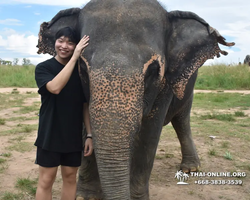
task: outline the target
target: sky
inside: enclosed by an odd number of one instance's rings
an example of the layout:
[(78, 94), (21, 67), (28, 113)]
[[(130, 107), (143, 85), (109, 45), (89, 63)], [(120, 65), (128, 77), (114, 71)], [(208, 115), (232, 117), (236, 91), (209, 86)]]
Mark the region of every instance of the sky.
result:
[[(64, 0), (0, 0), (0, 58), (4, 60), (13, 61), (14, 58), (18, 58), (21, 65), (23, 58), (29, 59), (31, 63), (35, 65), (51, 57), (49, 54), (37, 54), (37, 50), (38, 34), (41, 22), (49, 21), (61, 10), (74, 7), (78, 7), (82, 8), (90, 0), (72, 0), (68, 1)], [(221, 48), (229, 53), (226, 57), (222, 55), (219, 59), (217, 58), (208, 60), (205, 64), (207, 65), (220, 64), (238, 64), (239, 62), (243, 62), (246, 55), (250, 54), (250, 12), (249, 14), (250, 1), (242, 0), (211, 0), (207, 1), (195, 0), (160, 0), (160, 2), (167, 11), (177, 10), (194, 12), (207, 21), (210, 25), (218, 30), (222, 36), (226, 38), (228, 42), (236, 42), (235, 46), (230, 48), (224, 46), (220, 46)]]

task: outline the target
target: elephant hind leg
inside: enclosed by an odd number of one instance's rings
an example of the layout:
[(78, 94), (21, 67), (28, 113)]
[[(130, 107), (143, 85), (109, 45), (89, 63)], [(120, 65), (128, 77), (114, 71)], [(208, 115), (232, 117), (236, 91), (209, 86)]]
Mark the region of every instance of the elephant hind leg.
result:
[(176, 115), (172, 118), (171, 122), (176, 132), (181, 145), (182, 157), (182, 161), (180, 167), (181, 170), (182, 168), (182, 171), (187, 173), (191, 171), (198, 171), (200, 166), (200, 162), (196, 149), (195, 145), (193, 141), (191, 132), (190, 123), (190, 112), (192, 104), (192, 98), (190, 98), (190, 99), (182, 110)]

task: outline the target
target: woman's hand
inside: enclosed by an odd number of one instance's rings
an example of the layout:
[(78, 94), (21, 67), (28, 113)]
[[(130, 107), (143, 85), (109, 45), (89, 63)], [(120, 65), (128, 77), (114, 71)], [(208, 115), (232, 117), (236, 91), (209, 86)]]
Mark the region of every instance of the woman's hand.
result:
[(93, 145), (92, 138), (87, 138), (85, 142), (84, 155), (85, 156), (90, 156), (92, 154), (93, 150)]
[(87, 46), (88, 46), (89, 36), (84, 35), (84, 37), (80, 40), (78, 44), (77, 44), (72, 57), (75, 57), (73, 58), (78, 59), (83, 49)]

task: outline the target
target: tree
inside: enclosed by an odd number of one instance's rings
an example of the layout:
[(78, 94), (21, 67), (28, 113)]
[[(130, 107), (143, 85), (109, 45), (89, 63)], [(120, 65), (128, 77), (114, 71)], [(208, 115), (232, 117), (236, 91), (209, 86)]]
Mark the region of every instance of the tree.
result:
[(12, 62), (11, 61), (3, 60), (0, 58), (0, 65), (12, 65)]
[(18, 58), (14, 58), (13, 60), (13, 64), (14, 66), (18, 64), (19, 60)]
[(23, 64), (21, 65), (26, 66), (32, 65), (31, 64), (31, 63), (29, 59), (23, 58)]

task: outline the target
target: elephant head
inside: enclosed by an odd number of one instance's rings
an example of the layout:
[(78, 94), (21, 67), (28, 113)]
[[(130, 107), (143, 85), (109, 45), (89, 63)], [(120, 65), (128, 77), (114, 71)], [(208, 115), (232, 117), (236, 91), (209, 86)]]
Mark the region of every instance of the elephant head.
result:
[[(96, 158), (103, 192), (105, 199), (130, 199), (131, 159), (135, 147), (134, 140), (139, 137), (143, 137), (142, 124), (144, 118), (152, 118), (159, 129), (154, 134), (159, 136), (170, 102), (175, 95), (180, 101), (185, 96), (185, 89), (189, 79), (206, 60), (227, 53), (219, 48), (218, 43), (228, 46), (235, 45), (231, 43), (226, 43), (224, 38), (195, 13), (178, 11), (168, 12), (155, 0), (134, 0), (130, 1), (116, 0), (92, 0), (81, 9), (74, 8), (61, 11), (49, 22), (42, 23), (39, 34), (38, 53), (47, 53), (55, 55), (53, 36), (58, 29), (69, 25), (76, 30), (80, 38), (84, 35), (90, 35), (90, 43), (79, 59), (79, 71), (83, 84), (84, 93), (89, 102), (92, 131)], [(153, 107), (157, 101), (161, 101), (164, 109)]]

